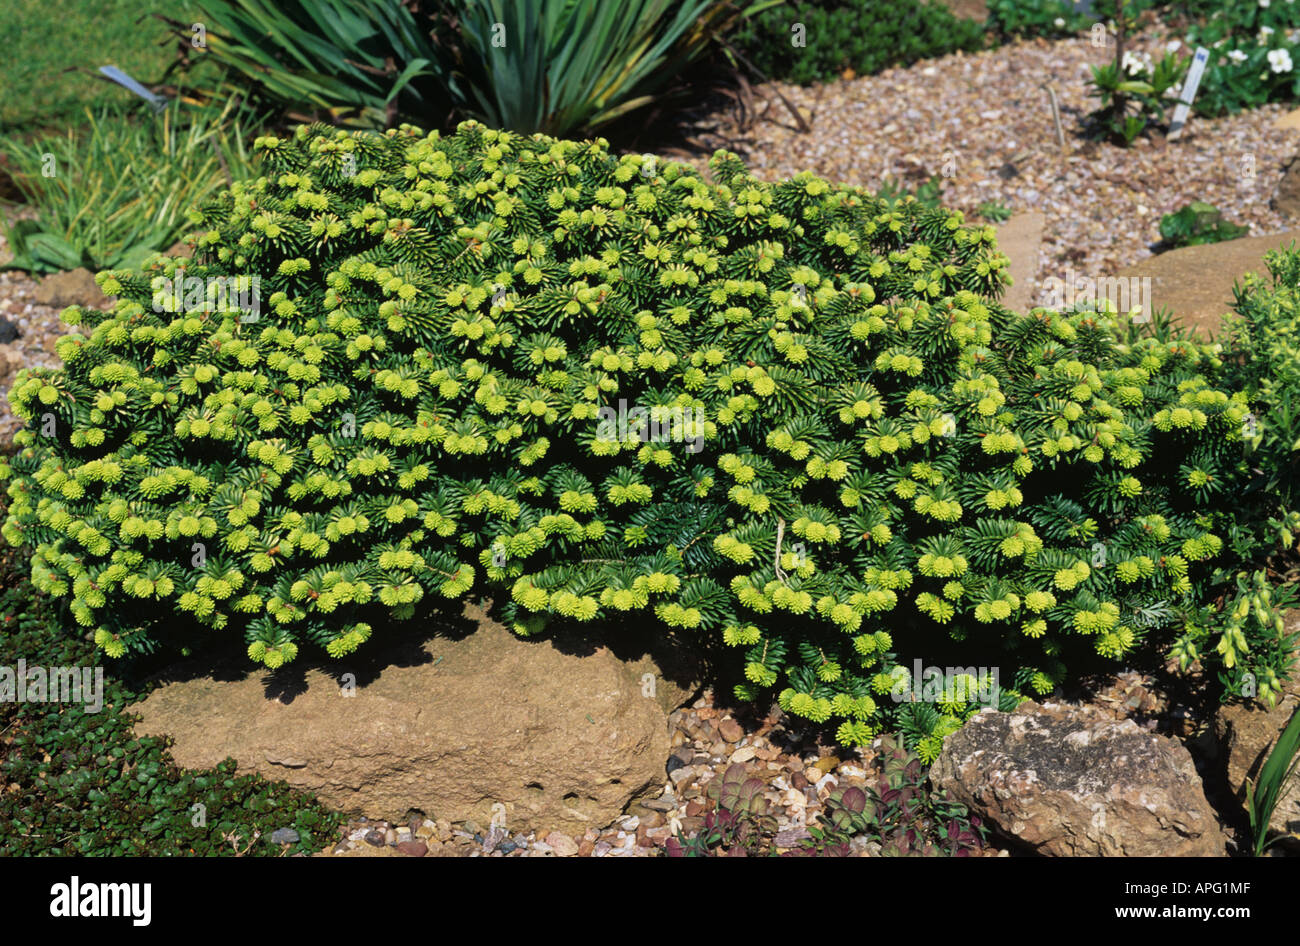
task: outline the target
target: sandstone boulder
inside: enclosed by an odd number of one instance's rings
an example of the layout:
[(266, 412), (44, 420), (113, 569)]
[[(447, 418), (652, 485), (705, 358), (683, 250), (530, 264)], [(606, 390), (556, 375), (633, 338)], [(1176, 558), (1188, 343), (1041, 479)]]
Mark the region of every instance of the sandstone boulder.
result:
[(661, 786), (670, 745), (667, 711), (689, 695), (690, 681), (677, 674), (669, 678), (649, 654), (623, 653), (577, 639), (522, 640), (472, 606), (465, 611), (473, 632), (388, 644), (374, 639), (375, 649), (331, 664), (273, 673), (224, 670), (188, 678), (180, 670), (136, 707), (139, 734), (169, 734), (176, 740), (171, 753), (183, 767), (207, 767), (232, 756), (240, 767), (312, 792), (332, 808), (377, 819), (398, 819), (413, 807), (441, 820), (489, 822), (503, 810), (510, 827), (562, 829), (577, 833), (610, 823), (631, 803)]
[(1267, 251), (1289, 245), (1299, 234), (1291, 231), (1277, 235), (1241, 238), (1218, 243), (1187, 247), (1168, 251), (1141, 261), (1115, 274), (1121, 279), (1150, 277), (1150, 301), (1153, 312), (1168, 307), (1178, 323), (1193, 329), (1205, 339), (1218, 333), (1223, 316), (1233, 313), (1234, 284), (1245, 279), (1248, 273), (1256, 273), (1266, 286), (1271, 280), (1263, 258)]
[(1047, 856), (1223, 856), (1225, 840), (1185, 746), (1150, 732), (1130, 720), (1119, 721), (1092, 708), (1052, 703), (1041, 705), (1029, 701), (1010, 714), (984, 710), (948, 739), (930, 774), (932, 782), (1012, 838)]

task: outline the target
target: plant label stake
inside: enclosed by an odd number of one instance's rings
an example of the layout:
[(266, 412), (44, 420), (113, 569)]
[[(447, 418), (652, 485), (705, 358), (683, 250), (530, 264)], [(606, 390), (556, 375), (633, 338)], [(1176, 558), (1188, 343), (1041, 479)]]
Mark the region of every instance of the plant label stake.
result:
[(145, 87), (115, 66), (102, 66), (99, 70), (103, 75), (149, 102), (156, 112), (160, 112), (166, 108), (168, 100), (151, 92)]
[(1208, 61), (1209, 51), (1203, 47), (1198, 47), (1183, 87), (1182, 94), (1175, 109), (1167, 140), (1174, 141), (1180, 137), (1189, 111)]

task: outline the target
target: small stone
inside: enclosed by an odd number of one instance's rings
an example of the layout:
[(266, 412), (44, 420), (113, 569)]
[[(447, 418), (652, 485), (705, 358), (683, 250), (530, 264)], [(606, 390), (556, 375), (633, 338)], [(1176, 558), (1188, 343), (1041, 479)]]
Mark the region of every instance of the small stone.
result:
[(434, 836), (436, 832), (436, 827), (434, 822), (426, 820), (414, 830), (414, 838), (421, 840), (426, 840)]
[(585, 837), (578, 846), (577, 855), (583, 857), (590, 857), (595, 847), (595, 842)]
[(752, 746), (747, 746), (736, 750), (730, 757), (730, 763), (742, 763), (747, 762), (755, 758), (756, 754), (756, 749)]
[(395, 846), (398, 842), (397, 833), (390, 827), (385, 829), (384, 834), (385, 843), (389, 846)]
[(792, 848), (798, 846), (799, 842), (812, 837), (803, 826), (784, 830), (778, 833), (775, 838), (775, 845), (779, 848)]
[(397, 842), (400, 843), (412, 840), (412, 831), (410, 827), (406, 826), (399, 826), (396, 831), (397, 837)]
[(612, 849), (612, 845), (604, 841), (600, 841), (595, 846), (593, 850), (594, 856), (601, 857), (607, 856)]
[(580, 854), (580, 845), (569, 835), (559, 832), (553, 832), (547, 835), (546, 844), (558, 857), (571, 857)]
[(727, 717), (720, 721), (718, 728), (720, 734), (728, 743), (735, 743), (740, 741), (744, 735), (744, 730), (734, 719)]
[(691, 766), (684, 766), (670, 771), (670, 778), (675, 786), (679, 786), (691, 778), (695, 775), (695, 769)]
[(643, 807), (660, 812), (666, 812), (675, 809), (677, 805), (677, 800), (673, 795), (667, 794), (657, 798), (648, 800), (642, 803)]
[(385, 836), (383, 832), (377, 828), (373, 828), (366, 832), (364, 836), (365, 842), (376, 847), (381, 847), (385, 846), (386, 842)]
[(398, 851), (409, 856), (418, 857), (424, 857), (428, 851), (427, 845), (423, 841), (409, 840), (397, 842), (396, 847)]
[(514, 841), (508, 840), (502, 843), (498, 849), (498, 852), (502, 854), (509, 854), (516, 850), (517, 846)]
[(813, 767), (819, 770), (822, 776), (830, 773), (841, 764), (841, 760), (833, 756), (828, 756), (817, 760)]
[(271, 843), (276, 844), (293, 844), (299, 842), (299, 835), (297, 831), (291, 828), (279, 828), (272, 832), (270, 836)]

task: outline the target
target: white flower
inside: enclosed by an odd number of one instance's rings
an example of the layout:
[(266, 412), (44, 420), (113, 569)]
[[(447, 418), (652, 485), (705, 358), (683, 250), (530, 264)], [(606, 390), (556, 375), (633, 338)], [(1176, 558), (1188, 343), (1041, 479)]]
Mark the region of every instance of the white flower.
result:
[(1234, 49), (1228, 53), (1228, 59), (1235, 63), (1239, 63), (1245, 61), (1248, 57), (1243, 51)]
[(1165, 47), (1166, 52), (1175, 52), (1180, 48), (1182, 44), (1180, 40), (1174, 39), (1168, 42)]
[(1272, 28), (1267, 26), (1261, 26), (1259, 33), (1259, 42), (1262, 44), (1267, 44), (1269, 37), (1276, 31)]
[(1053, 22), (1056, 28), (1064, 28), (1066, 25), (1066, 21), (1060, 17), (1056, 17)]
[(1292, 71), (1293, 67), (1292, 59), (1289, 52), (1283, 48), (1269, 51), (1267, 58), (1274, 73), (1283, 73)]
[(1121, 69), (1130, 76), (1140, 75), (1152, 68), (1151, 56), (1145, 53), (1140, 56), (1130, 51), (1126, 51), (1121, 61)]
[(1268, 8), (1270, 4), (1270, 0), (1258, 0), (1260, 8)]

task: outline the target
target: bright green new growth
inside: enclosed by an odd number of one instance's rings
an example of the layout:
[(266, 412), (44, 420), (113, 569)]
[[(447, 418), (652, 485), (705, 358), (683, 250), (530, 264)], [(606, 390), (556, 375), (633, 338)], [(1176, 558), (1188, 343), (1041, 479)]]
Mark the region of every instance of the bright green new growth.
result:
[[(836, 725), (841, 742), (862, 743), (900, 720), (927, 758), (977, 705), (968, 692), (896, 706), (921, 634), (947, 635), (1013, 672), (1015, 687), (1045, 694), (1063, 680), (1069, 648), (1122, 658), (1151, 633), (1178, 627), (1204, 597), (1241, 448), (1245, 399), (1216, 390), (1196, 373), (1218, 371), (1216, 348), (1183, 342), (1120, 344), (1109, 315), (1011, 314), (992, 301), (1004, 278), (992, 228), (965, 228), (960, 213), (884, 201), (804, 174), (772, 185), (750, 177), (734, 154), (715, 155), (712, 184), (685, 166), (609, 155), (606, 143), (525, 138), (467, 123), (448, 139), (404, 127), (381, 136), (302, 127), (292, 139), (260, 138), (266, 176), (201, 209), (196, 260), (160, 259), (148, 273), (110, 272), (103, 288), (121, 297), (113, 314), (68, 309), (62, 371), (21, 374), (10, 399), (32, 428), (20, 434), (6, 539), (34, 545), (33, 574), (114, 657), (160, 645), (179, 618), (245, 639), (250, 657), (277, 668), (310, 641), (337, 658), (353, 651), (387, 620), (414, 618), (420, 604), (493, 590), (516, 631), (535, 634), (553, 614), (572, 621), (648, 619), (720, 636), (743, 654), (746, 697), (775, 688), (787, 712)], [(200, 292), (176, 302), (160, 286), (184, 265), (186, 277), (259, 277), (259, 320), (232, 309), (204, 313)], [(1272, 674), (1239, 652), (1233, 673)]]

